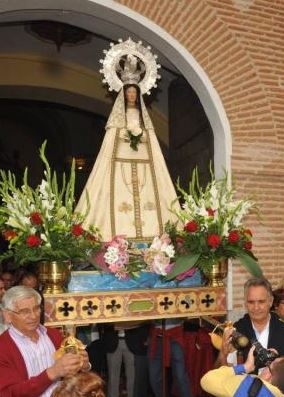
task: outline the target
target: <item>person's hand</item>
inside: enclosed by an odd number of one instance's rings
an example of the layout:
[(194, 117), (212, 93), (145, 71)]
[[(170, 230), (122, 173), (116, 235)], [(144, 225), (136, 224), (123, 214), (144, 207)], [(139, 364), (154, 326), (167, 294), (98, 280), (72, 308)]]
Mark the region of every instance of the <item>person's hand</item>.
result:
[(245, 372), (247, 373), (251, 373), (255, 368), (255, 355), (254, 357), (255, 345), (254, 347), (253, 345), (249, 351), (246, 362), (244, 364)]
[(83, 366), (86, 359), (84, 354), (83, 358), (81, 354), (65, 353), (62, 357), (55, 361), (55, 362), (52, 366), (47, 369), (47, 374), (50, 380), (55, 380), (68, 375), (72, 375), (79, 371), (82, 367)]
[(227, 357), (230, 352), (232, 351), (231, 338), (234, 328), (232, 327), (226, 327), (223, 333), (222, 342), (219, 354), (214, 364), (214, 368), (218, 368), (222, 365), (228, 365)]
[(223, 335), (221, 348), (220, 352), (223, 357), (227, 357), (228, 355), (228, 354), (232, 352), (232, 347), (231, 343), (232, 335), (235, 329), (234, 327), (226, 327), (224, 330)]

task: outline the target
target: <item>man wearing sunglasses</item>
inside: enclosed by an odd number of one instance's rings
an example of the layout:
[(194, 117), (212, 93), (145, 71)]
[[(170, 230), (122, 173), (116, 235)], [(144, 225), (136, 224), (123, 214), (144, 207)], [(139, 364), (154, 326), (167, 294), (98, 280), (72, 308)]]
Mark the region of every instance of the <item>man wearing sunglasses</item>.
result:
[(32, 288), (24, 286), (17, 286), (11, 288), (5, 292), (2, 302), (4, 319), (9, 324), (9, 328), (0, 337), (0, 397), (7, 397), (15, 396), (20, 397), (49, 397), (56, 386), (59, 379), (68, 375), (72, 375), (80, 370), (85, 370), (89, 369), (88, 354), (84, 351), (79, 354), (67, 353), (57, 360), (54, 360), (54, 351), (60, 347), (62, 339), (61, 333), (55, 329), (49, 329), (40, 324), (41, 298), (40, 294)]
[(255, 370), (255, 358), (254, 354), (255, 346), (252, 346), (249, 352), (246, 363), (233, 366), (224, 366), (206, 373), (201, 380), (201, 385), (204, 390), (214, 396), (221, 397), (258, 397), (283, 397), (284, 391), (284, 356), (276, 358), (270, 365), (264, 368), (259, 376), (248, 375)]

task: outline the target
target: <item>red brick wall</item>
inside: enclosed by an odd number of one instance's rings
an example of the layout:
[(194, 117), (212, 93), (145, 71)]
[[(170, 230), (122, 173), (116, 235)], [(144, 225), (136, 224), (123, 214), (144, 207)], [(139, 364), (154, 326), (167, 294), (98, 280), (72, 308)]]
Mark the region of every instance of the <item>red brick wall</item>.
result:
[[(216, 89), (222, 101), (230, 123), (232, 132), (232, 174), (237, 183), (239, 194), (253, 192), (261, 208), (262, 224), (258, 223), (253, 216), (247, 222), (255, 234), (254, 248), (266, 276), (276, 286), (284, 277), (284, 128), (284, 0), (115, 0), (120, 3), (143, 15), (159, 25), (181, 43), (195, 58), (205, 71)], [(234, 269), (234, 308), (242, 307), (242, 285), (248, 274), (236, 265)]]

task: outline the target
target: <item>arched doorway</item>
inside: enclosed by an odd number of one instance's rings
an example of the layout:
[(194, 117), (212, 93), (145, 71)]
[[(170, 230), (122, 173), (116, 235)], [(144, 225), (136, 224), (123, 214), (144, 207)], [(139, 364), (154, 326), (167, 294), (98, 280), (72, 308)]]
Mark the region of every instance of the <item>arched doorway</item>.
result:
[(148, 19), (124, 6), (109, 0), (102, 2), (98, 0), (84, 1), (77, 2), (72, 0), (64, 1), (46, 0), (42, 0), (39, 8), (38, 3), (32, 0), (19, 0), (12, 3), (7, 3), (3, 4), (0, 16), (0, 22), (10, 22), (22, 20), (37, 20), (50, 18), (57, 21), (68, 22), (93, 32), (95, 30), (94, 21), (96, 17), (102, 21), (105, 28), (114, 21), (117, 27), (127, 26), (130, 35), (135, 35), (151, 44), (162, 52), (166, 58), (175, 60), (175, 65), (184, 77), (190, 84), (197, 94), (208, 118), (214, 135), (214, 167), (217, 176), (222, 174), (224, 168), (230, 172), (231, 137), (229, 124), (222, 104), (218, 94), (202, 68), (185, 48), (164, 30)]

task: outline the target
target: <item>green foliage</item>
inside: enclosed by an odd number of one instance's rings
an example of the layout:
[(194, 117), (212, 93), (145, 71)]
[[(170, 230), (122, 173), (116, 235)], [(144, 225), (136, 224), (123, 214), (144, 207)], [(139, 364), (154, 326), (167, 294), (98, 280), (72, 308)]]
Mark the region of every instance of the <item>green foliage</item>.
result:
[(57, 173), (52, 171), (45, 155), (46, 140), (39, 150), (40, 158), (44, 165), (44, 176), (40, 184), (33, 190), (28, 184), (28, 169), (25, 170), (21, 188), (17, 186), (15, 174), (0, 170), (0, 195), (2, 203), (0, 207), (0, 231), (9, 243), (9, 250), (1, 256), (0, 260), (13, 257), (17, 265), (43, 260), (87, 260), (89, 256), (100, 248), (99, 231), (95, 228), (83, 229), (83, 223), (87, 214), (74, 213), (75, 169), (74, 159), (71, 166), (69, 180), (64, 173), (59, 187)]
[(194, 169), (187, 193), (177, 181), (177, 188), (183, 203), (181, 210), (173, 210), (177, 217), (177, 222), (173, 224), (167, 224), (166, 229), (174, 244), (176, 253), (175, 264), (166, 279), (171, 279), (193, 267), (197, 267), (205, 273), (209, 273), (214, 263), (222, 259), (239, 259), (241, 264), (254, 276), (261, 276), (262, 272), (255, 257), (252, 252), (252, 232), (243, 226), (242, 221), (245, 216), (252, 211), (258, 211), (255, 203), (247, 198), (240, 200), (234, 199), (235, 191), (229, 186), (227, 173), (223, 178), (216, 180), (211, 170), (211, 181), (203, 188), (199, 185), (198, 170)]
[(127, 133), (130, 144), (130, 146), (134, 151), (138, 151), (138, 146), (141, 142), (141, 137), (142, 139), (143, 132), (137, 135), (133, 134), (131, 130), (127, 130)]

